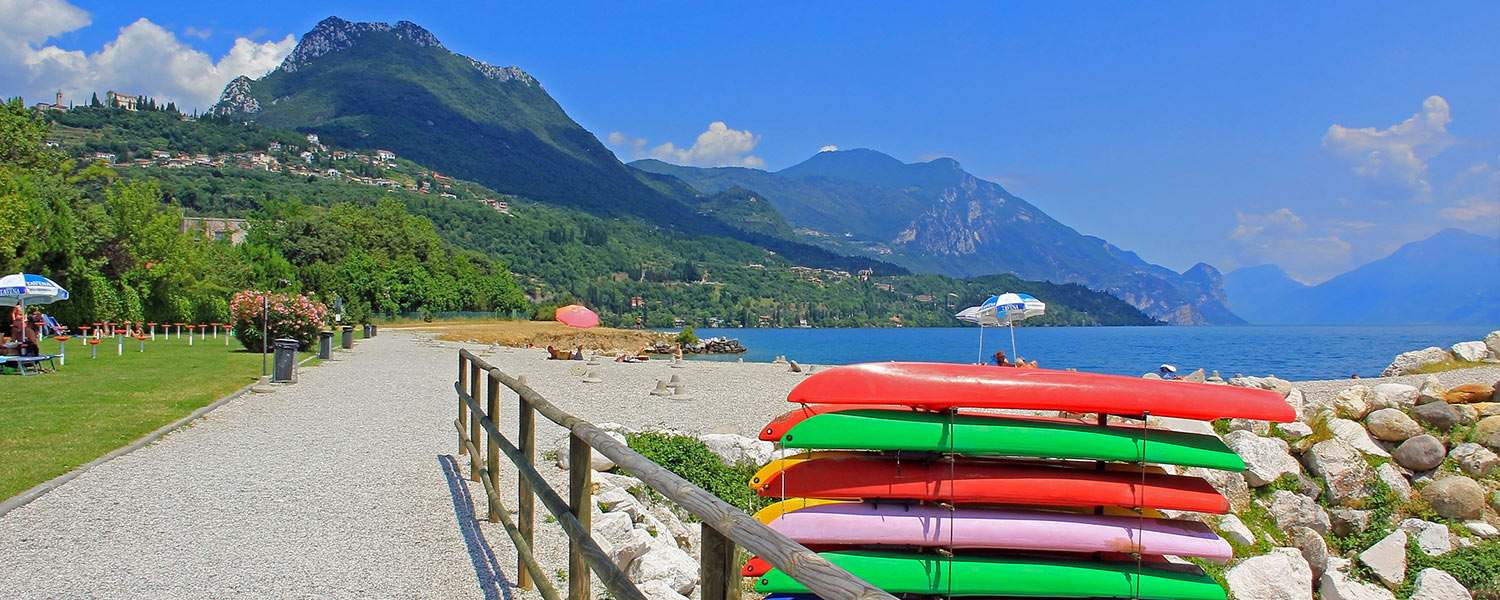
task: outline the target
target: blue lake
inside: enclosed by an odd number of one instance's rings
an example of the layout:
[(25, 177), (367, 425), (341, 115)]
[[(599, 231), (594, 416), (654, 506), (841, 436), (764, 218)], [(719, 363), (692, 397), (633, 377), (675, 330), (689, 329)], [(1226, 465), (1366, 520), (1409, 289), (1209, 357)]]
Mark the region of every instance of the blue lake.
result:
[[(1042, 367), (1136, 376), (1156, 370), (1161, 363), (1172, 363), (1184, 374), (1201, 367), (1228, 377), (1238, 373), (1263, 376), (1270, 374), (1293, 380), (1378, 376), (1396, 354), (1430, 346), (1447, 347), (1459, 341), (1480, 340), (1500, 324), (1489, 325), (1337, 326), (1144, 327), (1021, 327), (1014, 330), (1016, 347), (1023, 358), (1038, 361)], [(794, 329), (698, 329), (699, 337), (723, 336), (737, 339), (749, 349), (747, 354), (696, 357), (700, 360), (739, 360), (767, 362), (779, 355), (808, 364), (844, 364), (888, 360), (972, 363), (1001, 349), (1012, 355), (1009, 328), (985, 328), (980, 348), (981, 329), (974, 327), (948, 328)]]

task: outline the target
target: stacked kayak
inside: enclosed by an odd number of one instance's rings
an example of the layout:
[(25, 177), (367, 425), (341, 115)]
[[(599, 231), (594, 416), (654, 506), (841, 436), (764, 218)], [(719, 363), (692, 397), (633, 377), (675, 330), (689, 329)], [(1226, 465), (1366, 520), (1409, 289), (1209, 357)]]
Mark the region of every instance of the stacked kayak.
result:
[[(1270, 391), (1073, 372), (966, 365), (891, 362), (838, 367), (808, 377), (788, 395), (799, 406), (769, 423), (759, 437), (803, 452), (766, 464), (747, 484), (760, 495), (780, 500), (756, 514), (760, 521), (891, 594), (967, 597), (1152, 598), (1167, 600), (1224, 600), (1225, 592), (1198, 567), (1170, 562), (1167, 556), (1228, 560), (1233, 552), (1228, 543), (1198, 521), (1161, 518), (1160, 510), (1228, 513), (1228, 501), (1202, 478), (1171, 474), (1180, 466), (1242, 471), (1246, 465), (1215, 436), (1146, 428), (1146, 416), (1204, 420), (1238, 418), (1288, 422), (1295, 414), (1280, 396)], [(755, 578), (755, 590), (780, 598), (807, 598), (807, 589), (757, 557), (744, 566), (743, 575)], [(1072, 418), (1001, 415), (990, 408), (1096, 415), (1090, 423)], [(1106, 424), (1108, 415), (1137, 419), (1137, 424)]]

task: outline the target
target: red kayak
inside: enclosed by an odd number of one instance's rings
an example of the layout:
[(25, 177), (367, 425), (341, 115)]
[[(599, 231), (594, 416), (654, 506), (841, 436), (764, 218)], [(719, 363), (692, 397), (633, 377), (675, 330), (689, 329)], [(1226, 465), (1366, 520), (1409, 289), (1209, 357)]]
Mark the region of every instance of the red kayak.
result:
[(1066, 411), (1077, 413), (1102, 413), (1118, 415), (1149, 415), (1200, 420), (1238, 418), (1289, 423), (1296, 414), (1280, 395), (1268, 390), (1173, 381), (1165, 381), (1081, 372), (940, 363), (884, 362), (844, 366), (818, 372), (797, 385), (787, 397), (790, 402), (808, 404), (886, 404), (940, 410), (956, 407)]
[(1228, 501), (1204, 480), (1193, 477), (1123, 471), (1111, 471), (1036, 464), (1026, 464), (990, 459), (958, 458), (952, 462), (883, 455), (846, 453), (836, 456), (788, 462), (784, 468), (768, 473), (758, 473), (756, 491), (760, 496), (842, 499), (902, 499), (983, 504), (1012, 504), (1046, 506), (1106, 506), (1178, 510), (1225, 514), (1229, 510)]

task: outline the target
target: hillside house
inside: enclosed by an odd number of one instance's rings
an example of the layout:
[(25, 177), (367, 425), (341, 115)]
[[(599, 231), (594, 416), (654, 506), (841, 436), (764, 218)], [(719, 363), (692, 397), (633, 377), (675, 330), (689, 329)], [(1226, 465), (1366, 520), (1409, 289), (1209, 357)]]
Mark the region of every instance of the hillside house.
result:
[(116, 162), (116, 156), (112, 153), (95, 152), (85, 155), (84, 159), (92, 162), (101, 160), (112, 164)]
[(321, 146), (320, 140), (318, 135), (310, 133), (306, 135), (307, 142), (313, 147), (317, 147)]
[(56, 104), (49, 104), (44, 102), (40, 102), (35, 105), (35, 110), (65, 110), (68, 108), (63, 105), (63, 94), (60, 89), (56, 94)]
[(268, 145), (268, 151), (277, 151), (282, 149), (282, 143), (273, 141)]
[(249, 225), (248, 221), (241, 219), (206, 217), (184, 217), (180, 225), (180, 233), (196, 232), (215, 241), (227, 239), (233, 246), (243, 243), (248, 233)]
[(106, 106), (115, 107), (130, 111), (137, 111), (137, 101), (136, 97), (117, 93), (111, 90), (107, 92)]
[(396, 155), (390, 151), (384, 150), (377, 150), (376, 155), (379, 160), (384, 162), (387, 161), (393, 161), (396, 159)]

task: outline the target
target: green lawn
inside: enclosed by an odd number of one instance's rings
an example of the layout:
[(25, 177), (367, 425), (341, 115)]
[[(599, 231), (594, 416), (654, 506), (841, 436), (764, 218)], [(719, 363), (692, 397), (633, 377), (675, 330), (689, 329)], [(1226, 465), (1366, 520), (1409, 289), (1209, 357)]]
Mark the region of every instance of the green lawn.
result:
[[(254, 381), (260, 375), (261, 355), (245, 352), (236, 340), (225, 346), (223, 337), (198, 340), (190, 347), (186, 338), (163, 339), (160, 335), (157, 341), (145, 341), (145, 352), (139, 352), (139, 342), (128, 338), (123, 355), (117, 355), (114, 340), (108, 339), (98, 345), (98, 357), (91, 359), (88, 347), (77, 338), (67, 341), (67, 364), (59, 366), (57, 372), (25, 377), (9, 372), (0, 376), (0, 499), (7, 498), (105, 454), (187, 414)], [(55, 353), (57, 342), (47, 339), (42, 346), (43, 353)]]

